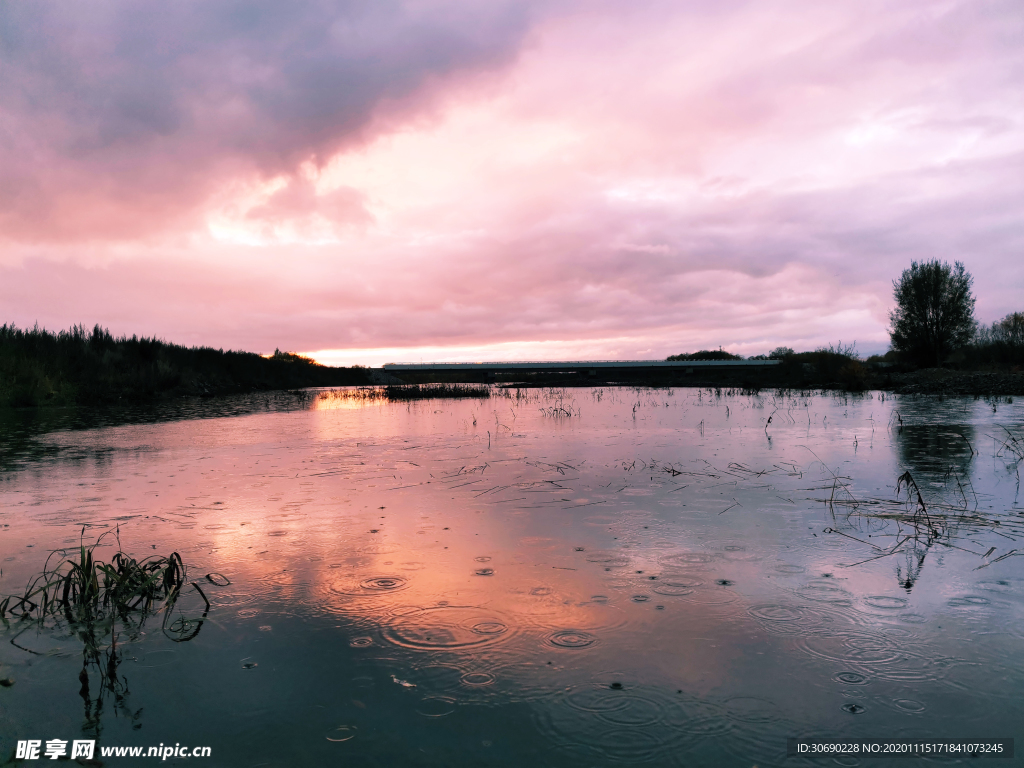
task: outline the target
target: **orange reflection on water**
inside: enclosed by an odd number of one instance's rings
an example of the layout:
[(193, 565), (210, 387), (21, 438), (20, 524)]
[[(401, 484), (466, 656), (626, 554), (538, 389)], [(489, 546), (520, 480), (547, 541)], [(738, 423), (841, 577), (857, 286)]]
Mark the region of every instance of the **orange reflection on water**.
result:
[[(287, 693), (257, 716), (260, 729), (284, 720), (296, 690), (315, 692), (332, 718), (355, 678), (377, 678), (377, 693), (360, 693), (358, 710), (383, 730), (403, 705), (417, 718), (448, 717), (458, 704), (525, 704), (534, 731), (572, 764), (588, 764), (596, 744), (609, 760), (670, 764), (682, 745), (725, 733), (750, 756), (798, 722), (842, 727), (850, 713), (839, 706), (863, 695), (857, 683), (872, 680), (870, 708), (881, 709), (884, 698), (908, 702), (908, 679), (922, 703), (940, 702), (947, 676), (963, 690), (988, 686), (1009, 702), (1020, 673), (1008, 668), (986, 682), (967, 679), (980, 664), (937, 664), (936, 659), (997, 657), (996, 633), (977, 634), (977, 651), (937, 628), (961, 615), (986, 628), (1000, 620), (1019, 636), (1020, 615), (979, 591), (1010, 593), (1013, 583), (991, 575), (1017, 561), (1009, 559), (971, 577), (980, 562), (964, 549), (931, 557), (912, 591), (894, 580), (894, 560), (870, 559), (884, 525), (866, 512), (852, 538), (825, 531), (859, 522), (822, 504), (835, 479), (810, 457), (804, 444), (856, 483), (859, 497), (895, 478), (892, 447), (880, 433), (858, 453), (847, 438), (879, 419), (869, 403), (816, 404), (844, 429), (781, 420), (767, 441), (763, 398), (700, 396), (610, 391), (501, 399), (390, 404), (359, 393), (314, 393), (303, 410), (59, 433), (44, 439), (58, 454), (4, 477), (5, 560), (0, 591), (11, 592), (39, 570), (47, 550), (119, 528), (122, 548), (138, 556), (178, 551), (213, 603), (202, 639), (227, 646), (222, 690), (253, 696)], [(990, 483), (974, 461), (972, 483), (994, 498), (1007, 491)], [(238, 658), (260, 662), (239, 682)], [(204, 582), (206, 573), (223, 573), (231, 584)], [(549, 405), (573, 401), (572, 417)], [(942, 494), (938, 475), (925, 492)], [(958, 578), (931, 579), (941, 568)], [(267, 668), (287, 674), (260, 679)]]

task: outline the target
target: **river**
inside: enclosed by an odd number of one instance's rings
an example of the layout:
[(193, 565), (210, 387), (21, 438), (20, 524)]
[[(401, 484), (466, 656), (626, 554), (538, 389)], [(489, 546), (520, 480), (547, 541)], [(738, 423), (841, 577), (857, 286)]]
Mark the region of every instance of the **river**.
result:
[(628, 766), (822, 765), (786, 754), (788, 738), (870, 739), (1009, 738), (1024, 736), (1024, 518), (1014, 437), (1022, 437), (1024, 407), (1019, 401), (910, 398), (905, 396), (610, 388), (567, 390), (492, 389), (492, 398), (389, 403), (353, 389), (201, 401), (134, 411), (80, 411), (7, 421), (0, 477), (0, 594), (21, 594), (54, 549), (74, 557), (83, 541), (104, 561), (119, 548), (139, 558), (181, 553), (189, 583), (167, 616), (158, 611), (100, 634), (100, 663), (84, 663), (82, 635), (58, 617), (40, 623), (9, 616), (0, 653), (0, 755), (13, 754), (18, 740), (93, 739), (100, 745), (205, 745), (212, 756), (166, 763), (237, 766)]

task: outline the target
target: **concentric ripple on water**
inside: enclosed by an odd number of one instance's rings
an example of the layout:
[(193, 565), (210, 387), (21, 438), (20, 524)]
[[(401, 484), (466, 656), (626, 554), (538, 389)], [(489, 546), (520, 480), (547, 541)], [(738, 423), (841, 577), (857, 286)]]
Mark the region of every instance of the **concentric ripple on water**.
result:
[(434, 696), (429, 697), (424, 697), (419, 703), (416, 708), (417, 713), (423, 716), (431, 718), (436, 718), (445, 717), (455, 711), (456, 704), (454, 699), (448, 697)]
[(909, 713), (918, 713), (923, 712), (926, 708), (922, 702), (912, 699), (902, 698), (904, 699), (897, 699), (893, 701), (894, 706), (901, 711)]
[(329, 587), (330, 591), (336, 594), (357, 597), (367, 597), (402, 590), (408, 586), (408, 579), (402, 576), (390, 575), (382, 575), (359, 579), (345, 579), (332, 582)]
[(747, 613), (758, 622), (763, 629), (774, 634), (783, 635), (801, 634), (810, 631), (817, 631), (831, 622), (832, 618), (826, 614), (813, 608), (789, 603), (758, 604), (747, 609)]
[(833, 629), (827, 632), (812, 632), (799, 635), (796, 641), (797, 648), (813, 656), (837, 663), (858, 665), (862, 668), (874, 670), (880, 675), (884, 669), (889, 674), (898, 675), (920, 666), (927, 668), (933, 665), (931, 660), (912, 644), (903, 639), (890, 637), (882, 633), (856, 629)]
[(808, 614), (806, 610), (798, 606), (782, 604), (765, 604), (753, 606), (748, 609), (748, 613), (757, 620), (768, 622), (779, 622), (786, 623), (800, 621)]
[(723, 711), (713, 705), (658, 686), (647, 686), (609, 674), (601, 680), (566, 688), (551, 699), (536, 705), (538, 728), (558, 747), (574, 756), (564, 760), (564, 764), (619, 763), (626, 765), (666, 765), (704, 738), (725, 731)]
[(947, 603), (950, 607), (973, 608), (988, 606), (991, 602), (988, 598), (972, 595), (966, 595), (950, 599)]
[(690, 566), (701, 565), (710, 563), (715, 559), (712, 554), (705, 552), (681, 552), (660, 558), (662, 564), (670, 567), (675, 566)]
[(856, 672), (845, 671), (836, 674), (833, 678), (837, 681), (849, 685), (864, 685), (869, 683), (870, 679), (866, 676)]
[(708, 542), (705, 544), (709, 549), (718, 554), (726, 560), (737, 562), (754, 562), (763, 559), (763, 555), (747, 546), (746, 544), (736, 541), (723, 541), (721, 542)]
[(597, 638), (586, 632), (574, 630), (560, 630), (548, 635), (547, 640), (549, 644), (561, 648), (575, 649), (588, 647), (597, 642)]
[(392, 617), (383, 628), (383, 636), (386, 641), (402, 647), (416, 649), (463, 649), (507, 640), (511, 634), (508, 623), (500, 616), (488, 609), (465, 606), (443, 606), (412, 609)]
[(807, 582), (800, 589), (800, 595), (804, 598), (816, 602), (829, 603), (839, 606), (850, 606), (853, 602), (853, 595), (833, 579), (822, 578)]
[(906, 608), (909, 602), (906, 598), (880, 595), (881, 596), (869, 596), (864, 598), (864, 603), (873, 608), (885, 610), (901, 610)]
[(395, 576), (380, 576), (363, 580), (360, 584), (360, 588), (371, 591), (392, 591), (403, 588), (406, 584), (407, 580), (401, 577)]
[(774, 565), (774, 570), (778, 573), (793, 575), (804, 573), (807, 569), (803, 566), (783, 562), (779, 562)]
[(328, 741), (339, 743), (348, 741), (352, 739), (356, 736), (356, 727), (348, 725), (341, 725), (329, 732), (326, 737)]
[(750, 696), (739, 696), (727, 700), (723, 703), (730, 719), (751, 723), (767, 723), (777, 721), (779, 717), (778, 706), (769, 700)]
[(682, 574), (667, 573), (659, 576), (657, 583), (652, 588), (655, 593), (666, 596), (683, 596), (692, 594), (696, 589), (704, 584), (703, 580), (686, 574)]
[(487, 672), (479, 671), (465, 672), (460, 679), (463, 684), (469, 686), (478, 687), (492, 685), (495, 681), (495, 676)]
[(587, 554), (585, 558), (587, 562), (603, 565), (607, 568), (615, 568), (627, 566), (631, 563), (630, 559), (618, 553), (603, 551), (595, 551)]

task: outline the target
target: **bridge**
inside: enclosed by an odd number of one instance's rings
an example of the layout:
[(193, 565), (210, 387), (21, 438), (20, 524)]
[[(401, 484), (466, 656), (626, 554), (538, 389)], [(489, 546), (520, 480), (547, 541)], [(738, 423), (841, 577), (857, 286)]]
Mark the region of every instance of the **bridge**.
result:
[(778, 365), (780, 360), (714, 360), (692, 361), (636, 360), (632, 361), (545, 361), (426, 363), (389, 363), (381, 366), (387, 373), (414, 372), (423, 373), (465, 371), (490, 373), (503, 372), (544, 373), (581, 373), (594, 375), (615, 370), (666, 369), (677, 371), (689, 369), (737, 369), (760, 368)]
[(674, 380), (706, 378), (710, 376), (712, 380), (729, 380), (748, 374), (769, 370), (781, 362), (777, 360), (726, 360), (672, 361), (658, 360), (592, 361), (548, 361), (393, 363), (383, 365), (381, 370), (387, 379), (401, 380), (410, 383), (424, 383), (430, 381), (496, 381), (549, 382), (633, 382)]

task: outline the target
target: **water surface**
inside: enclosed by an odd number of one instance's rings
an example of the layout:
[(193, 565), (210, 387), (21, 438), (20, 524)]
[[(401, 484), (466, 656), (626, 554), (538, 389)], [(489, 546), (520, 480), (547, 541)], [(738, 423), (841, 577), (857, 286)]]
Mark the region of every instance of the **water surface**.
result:
[[(16, 682), (0, 692), (0, 753), (8, 755), (17, 739), (92, 738), (109, 745), (199, 744), (212, 746), (211, 765), (664, 766), (812, 764), (785, 756), (786, 737), (879, 738), (1021, 737), (1024, 683), (1024, 509), (1006, 431), (1020, 435), (1024, 412), (1019, 402), (807, 395), (608, 389), (500, 392), (490, 399), (389, 404), (329, 392), (315, 398), (210, 401), (167, 412), (68, 416), (68, 424), (8, 424), (1, 482), (2, 594), (13, 594), (40, 571), (48, 553), (117, 529), (122, 548), (138, 556), (179, 552), (212, 604), (196, 635), (184, 643), (152, 619), (135, 638), (121, 637), (117, 689), (82, 691), (82, 643), (67, 631), (12, 626), (0, 647), (0, 675)], [(203, 603), (190, 592), (177, 609), (196, 625)], [(222, 573), (223, 587), (204, 578)]]

